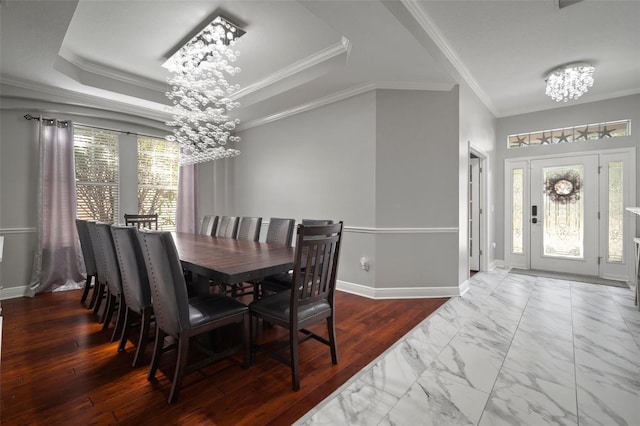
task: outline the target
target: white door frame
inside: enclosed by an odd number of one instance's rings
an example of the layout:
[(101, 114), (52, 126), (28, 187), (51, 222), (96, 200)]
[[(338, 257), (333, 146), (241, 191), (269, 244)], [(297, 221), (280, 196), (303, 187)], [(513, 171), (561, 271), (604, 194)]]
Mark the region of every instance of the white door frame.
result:
[[(602, 164), (603, 159), (619, 158), (625, 160), (624, 178), (624, 208), (636, 206), (636, 148), (632, 147), (603, 150), (583, 151), (559, 154), (504, 159), (504, 267), (513, 267), (525, 269), (530, 269), (530, 200), (529, 187), (530, 161), (533, 160), (594, 154), (598, 155)], [(635, 250), (633, 238), (636, 234), (636, 224), (635, 215), (625, 210), (624, 217), (624, 248), (625, 254), (623, 264), (616, 268), (606, 264), (600, 270), (600, 275), (604, 278), (627, 281), (631, 281), (635, 272)], [(513, 169), (524, 169), (523, 215), (524, 253), (513, 253), (511, 232), (512, 226), (511, 208), (512, 204), (511, 184), (511, 174)], [(606, 235), (605, 220), (601, 217), (599, 229), (599, 235), (603, 242)], [(599, 255), (606, 260), (606, 244), (600, 244)], [(606, 212), (606, 206), (604, 206), (604, 198), (600, 197), (599, 212)], [(601, 173), (600, 181), (604, 180)]]
[[(479, 269), (481, 271), (488, 271), (489, 269), (489, 240), (489, 215), (486, 207), (488, 204), (488, 180), (489, 160), (487, 154), (469, 142), (467, 157), (469, 160), (471, 153), (479, 159), (479, 165), (481, 170), (480, 175), (479, 187), (480, 195), (479, 199), (480, 217), (480, 247), (481, 251)], [(467, 254), (469, 248), (467, 246)]]

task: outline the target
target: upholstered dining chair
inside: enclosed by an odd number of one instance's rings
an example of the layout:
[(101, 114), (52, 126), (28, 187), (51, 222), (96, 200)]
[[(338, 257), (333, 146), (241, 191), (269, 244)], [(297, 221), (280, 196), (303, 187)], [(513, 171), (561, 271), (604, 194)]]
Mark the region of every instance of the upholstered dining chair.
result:
[(238, 217), (228, 216), (222, 216), (219, 221), (218, 228), (215, 235), (217, 237), (227, 238), (231, 238), (235, 239), (237, 234), (239, 219)]
[(158, 214), (124, 214), (125, 221), (125, 225), (130, 226), (135, 226), (138, 228), (158, 229)]
[(138, 366), (143, 356), (148, 339), (153, 316), (151, 293), (146, 268), (139, 241), (137, 228), (132, 226), (122, 226), (112, 225), (111, 230), (121, 277), (122, 287), (126, 308), (120, 341), (118, 348), (119, 353), (124, 351), (134, 321), (140, 324), (140, 331), (132, 366)]
[(96, 270), (96, 277), (94, 285), (94, 290), (91, 301), (90, 306), (93, 306), (93, 313), (98, 316), (106, 290), (107, 270), (103, 248), (100, 237), (98, 234), (97, 225), (97, 221), (87, 221), (87, 228), (90, 239), (91, 245), (94, 255)]
[[(262, 221), (262, 217), (241, 217), (239, 224), (236, 239), (241, 240), (258, 241), (260, 234)], [(225, 290), (230, 293), (232, 297), (236, 297), (253, 293), (255, 298), (257, 290), (254, 284), (247, 282), (235, 283), (229, 285)]]
[(139, 234), (143, 254), (152, 293), (154, 311), (156, 318), (156, 336), (152, 360), (148, 375), (149, 381), (154, 379), (162, 354), (165, 350), (164, 345), (165, 336), (169, 335), (177, 341), (177, 358), (174, 376), (168, 402), (173, 403), (177, 399), (184, 375), (211, 363), (236, 351), (237, 347), (214, 353), (205, 359), (188, 365), (189, 347), (191, 338), (232, 323), (240, 323), (242, 330), (243, 365), (247, 367), (250, 361), (249, 334), (250, 329), (248, 308), (237, 300), (220, 294), (204, 295), (192, 299), (188, 298), (179, 257), (171, 233), (143, 230)]
[[(97, 284), (95, 259), (86, 220), (76, 219), (75, 222), (78, 234), (85, 266), (86, 276), (85, 284), (81, 298), (81, 303), (85, 303), (89, 292), (92, 287), (94, 288), (94, 294), (97, 289), (96, 284)], [(95, 301), (93, 296), (88, 307), (92, 308)]]
[(258, 241), (259, 239), (261, 229), (262, 219), (261, 217), (242, 217), (240, 220), (236, 238), (237, 239), (241, 240)]
[(108, 329), (114, 312), (118, 312), (115, 322), (113, 332), (110, 341), (115, 341), (120, 332), (123, 324), (126, 311), (126, 305), (122, 290), (121, 276), (112, 235), (110, 224), (98, 222), (96, 226), (98, 236), (103, 249), (102, 252), (106, 268), (107, 304), (102, 315), (103, 330)]
[(211, 236), (215, 235), (217, 229), (219, 217), (218, 216), (206, 215), (203, 218), (199, 231), (199, 235), (204, 235)]
[[(329, 346), (333, 365), (338, 363), (338, 357), (335, 330), (335, 315), (334, 296), (343, 223), (339, 223), (325, 226), (312, 226), (298, 225), (295, 252), (292, 288), (284, 292), (252, 302), (249, 306), (252, 317), (262, 319), (274, 325), (283, 327), (289, 330), (289, 360), (278, 353), (287, 346), (280, 345), (273, 351), (268, 351), (265, 345), (256, 345), (257, 321), (252, 321), (252, 330), (251, 335), (252, 343), (251, 358), (253, 364), (256, 350), (265, 351), (274, 358), (290, 366), (291, 368), (293, 390), (299, 390), (300, 384), (298, 345), (305, 340), (313, 338)], [(306, 329), (310, 325), (326, 320), (328, 339)], [(299, 339), (299, 333), (303, 333), (305, 337)]]

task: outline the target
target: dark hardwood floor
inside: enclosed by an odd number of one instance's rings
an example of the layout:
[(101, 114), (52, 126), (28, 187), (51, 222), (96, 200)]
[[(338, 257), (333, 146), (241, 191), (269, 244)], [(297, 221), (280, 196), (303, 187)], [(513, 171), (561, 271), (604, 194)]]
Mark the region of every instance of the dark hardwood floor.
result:
[[(40, 295), (33, 299), (25, 298), (2, 301), (3, 327), (0, 392), (1, 398), (0, 422), (4, 425), (51, 424), (144, 424), (289, 425), (315, 406), (447, 300), (445, 299), (394, 300), (372, 300), (341, 292), (336, 293), (339, 364), (332, 366), (328, 348), (312, 339), (301, 344), (301, 390), (292, 392), (289, 368), (258, 352), (256, 364), (246, 369), (241, 368), (239, 358), (223, 360), (186, 377), (177, 403), (170, 406), (167, 402), (174, 359), (165, 358), (155, 382), (146, 379), (152, 344), (147, 345), (144, 367), (131, 368), (135, 347), (129, 342), (125, 352), (117, 353), (117, 342), (107, 342), (112, 330), (102, 331), (94, 315), (79, 302), (80, 290)], [(278, 326), (261, 330), (264, 340), (287, 336)]]

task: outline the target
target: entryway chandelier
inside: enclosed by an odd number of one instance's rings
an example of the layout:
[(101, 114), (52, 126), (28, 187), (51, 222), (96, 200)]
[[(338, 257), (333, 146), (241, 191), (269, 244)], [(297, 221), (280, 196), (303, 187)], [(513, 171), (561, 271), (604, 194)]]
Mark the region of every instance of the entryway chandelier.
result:
[(583, 63), (572, 63), (552, 70), (546, 77), (546, 89), (545, 93), (553, 99), (558, 102), (578, 99), (582, 95), (587, 92), (588, 88), (592, 87), (594, 82), (593, 77), (594, 68), (591, 64)]
[(245, 32), (219, 15), (209, 24), (168, 59), (163, 65), (171, 73), (168, 79), (171, 89), (165, 94), (172, 102), (172, 120), (165, 122), (168, 126), (173, 127), (173, 134), (166, 136), (166, 140), (178, 142), (180, 149), (180, 165), (192, 164), (240, 155), (240, 150), (226, 147), (227, 143), (236, 143), (240, 141), (239, 137), (232, 134), (239, 123), (239, 119), (230, 119), (229, 112), (241, 106), (230, 97), (240, 88), (238, 84), (232, 85), (227, 82), (226, 75), (235, 76), (241, 69), (232, 65), (240, 53), (233, 50), (236, 40)]

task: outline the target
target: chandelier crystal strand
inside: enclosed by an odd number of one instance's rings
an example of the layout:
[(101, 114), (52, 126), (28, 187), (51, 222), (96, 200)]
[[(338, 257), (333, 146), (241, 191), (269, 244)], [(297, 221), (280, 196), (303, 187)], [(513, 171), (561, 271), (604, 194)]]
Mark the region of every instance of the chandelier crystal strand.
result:
[(180, 149), (180, 165), (192, 164), (240, 155), (239, 150), (226, 147), (227, 143), (236, 143), (240, 141), (239, 137), (231, 134), (239, 123), (239, 119), (231, 119), (228, 114), (241, 105), (230, 98), (241, 87), (227, 83), (226, 75), (235, 76), (240, 72), (240, 68), (233, 66), (239, 54), (233, 48), (239, 35), (236, 27), (220, 17), (216, 19), (174, 54), (164, 65), (171, 73), (168, 79), (171, 90), (165, 94), (172, 102), (172, 120), (165, 123), (172, 128), (173, 134), (166, 136), (166, 140), (178, 142)]
[(546, 89), (545, 93), (557, 102), (563, 101), (564, 102), (577, 99), (589, 90), (587, 89), (592, 87), (594, 82), (593, 77), (594, 67), (589, 64), (572, 64), (554, 70), (546, 77)]

